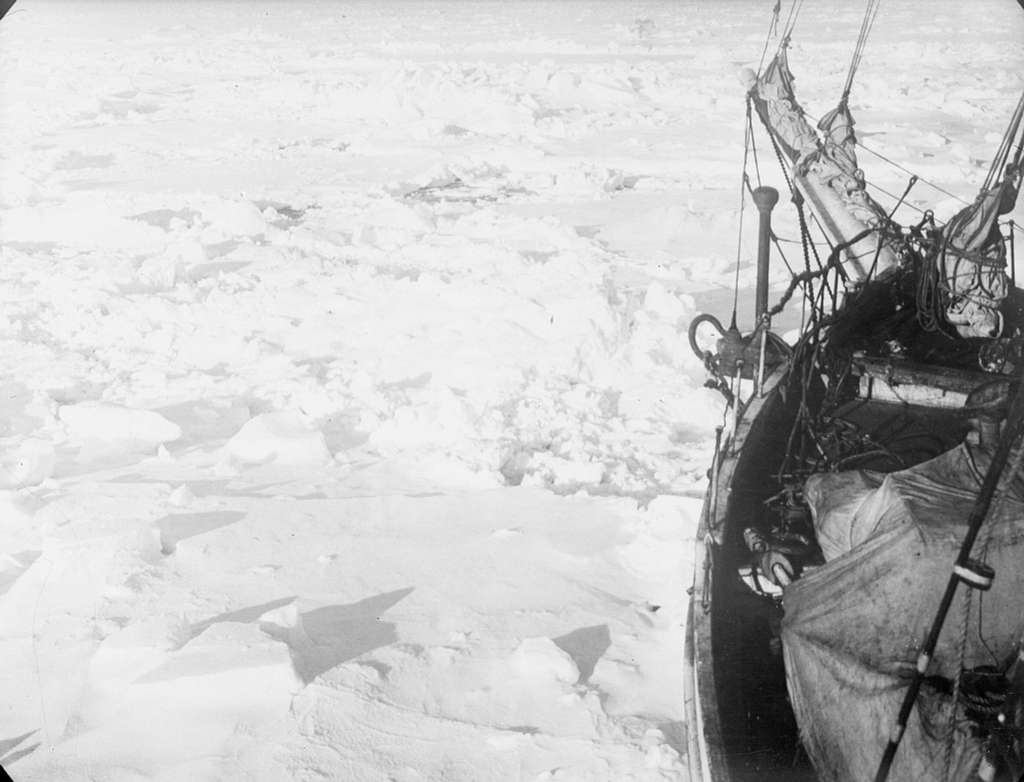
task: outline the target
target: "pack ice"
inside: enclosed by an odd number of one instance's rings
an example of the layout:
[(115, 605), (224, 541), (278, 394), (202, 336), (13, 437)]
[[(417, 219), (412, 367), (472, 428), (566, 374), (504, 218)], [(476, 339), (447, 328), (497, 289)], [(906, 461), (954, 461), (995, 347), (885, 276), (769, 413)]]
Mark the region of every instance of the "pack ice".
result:
[[(645, 3), (267, 2), (111, 3), (22, 0), (0, 24), (0, 351), (0, 762), (17, 781), (278, 780), (675, 780), (687, 778), (681, 663), (692, 537), (721, 406), (685, 340), (689, 318), (732, 295), (741, 91), (734, 78), (764, 34), (753, 4)], [(956, 63), (943, 25), (968, 12), (945, 0), (933, 12), (946, 21), (902, 28), (901, 46), (883, 47), (865, 101), (900, 90), (901, 61)], [(879, 109), (883, 121), (905, 126), (906, 114), (961, 103), (986, 107), (1000, 75), (972, 76), (987, 39), (969, 37), (953, 95), (914, 94)], [(827, 76), (843, 74), (826, 30), (803, 56)], [(941, 157), (953, 177), (972, 168), (964, 145)], [(811, 22), (841, 26), (847, 12), (828, 7)], [(739, 284), (750, 285), (750, 252), (743, 250)], [(902, 142), (925, 151), (934, 140), (910, 133)]]

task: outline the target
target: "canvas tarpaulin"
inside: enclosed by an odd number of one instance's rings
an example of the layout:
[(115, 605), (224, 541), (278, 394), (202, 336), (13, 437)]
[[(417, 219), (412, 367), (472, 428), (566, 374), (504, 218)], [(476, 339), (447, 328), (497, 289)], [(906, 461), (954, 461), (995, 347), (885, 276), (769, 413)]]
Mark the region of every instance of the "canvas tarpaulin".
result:
[[(889, 474), (873, 489), (878, 477), (858, 472), (833, 474), (822, 480), (839, 490), (845, 474), (852, 489), (816, 514), (817, 523), (832, 527), (833, 558), (785, 590), (782, 634), (789, 692), (805, 745), (823, 782), (872, 780), (921, 647), (960, 547), (988, 460), (988, 452), (965, 444), (914, 468)], [(964, 594), (971, 594), (963, 667), (1001, 664), (1014, 651), (1024, 629), (1024, 497), (1019, 479), (997, 497), (977, 547), (997, 573), (993, 587), (985, 594), (961, 589), (940, 637), (928, 676), (952, 681), (958, 671), (965, 613)], [(956, 729), (950, 734), (951, 697), (927, 683), (908, 725), (890, 780), (940, 780), (946, 778), (946, 745), (952, 740), (952, 779), (968, 779), (980, 759), (980, 743), (959, 711)], [(828, 515), (837, 512), (850, 528), (845, 537), (835, 532), (840, 523)], [(818, 498), (835, 497), (817, 487)]]

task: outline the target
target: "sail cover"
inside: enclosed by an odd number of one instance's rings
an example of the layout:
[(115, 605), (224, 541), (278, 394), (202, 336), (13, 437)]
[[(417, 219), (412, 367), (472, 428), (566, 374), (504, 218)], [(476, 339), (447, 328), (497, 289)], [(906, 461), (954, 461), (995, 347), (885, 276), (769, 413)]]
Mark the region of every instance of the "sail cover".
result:
[(1020, 169), (1010, 165), (996, 184), (982, 191), (975, 202), (955, 215), (943, 229), (938, 261), (940, 273), (947, 286), (946, 320), (964, 337), (998, 337), (1003, 327), (1000, 307), (1008, 292), (1009, 282), (1006, 273), (1006, 248), (997, 223), (998, 216), (1013, 211), (1020, 187)]
[[(794, 78), (789, 68), (786, 50), (783, 46), (759, 76), (748, 75), (749, 93), (758, 114), (782, 153), (790, 160), (794, 182), (832, 243), (846, 244), (869, 229), (882, 229), (890, 223), (885, 210), (867, 194), (863, 177), (857, 165), (854, 120), (845, 100), (820, 120), (817, 130), (809, 123), (795, 96)], [(873, 275), (879, 278), (897, 266), (898, 258), (879, 231), (855, 242), (846, 250), (844, 270), (853, 282), (860, 282)]]
[[(823, 782), (871, 781), (887, 742), (909, 679), (960, 547), (989, 454), (965, 444), (919, 466), (884, 476), (854, 472), (815, 476), (804, 493), (815, 506), (816, 526), (831, 528), (831, 560), (785, 590), (782, 634), (789, 692), (805, 746)], [(971, 592), (963, 668), (1004, 663), (1024, 634), (1024, 567), (1024, 488), (1019, 480), (995, 500), (975, 553), (990, 534), (986, 559), (997, 573), (989, 592)], [(960, 647), (965, 615), (963, 587), (943, 628), (924, 689), (910, 720), (892, 770), (891, 779), (946, 779), (946, 741), (952, 741), (950, 779), (969, 779), (980, 759), (981, 746), (959, 708), (955, 730), (949, 730), (953, 698), (938, 684), (952, 681), (960, 667)], [(843, 523), (848, 528), (844, 536), (834, 532)]]
[(1018, 199), (1024, 162), (1024, 94), (1022, 94), (992, 164), (988, 175), (975, 201), (956, 214), (942, 230), (936, 256), (936, 276), (942, 288), (945, 319), (964, 337), (998, 337), (1002, 331), (1003, 323), (1000, 308), (1008, 293), (1009, 281), (1006, 274), (1006, 248), (998, 226), (998, 217), (1012, 211)]

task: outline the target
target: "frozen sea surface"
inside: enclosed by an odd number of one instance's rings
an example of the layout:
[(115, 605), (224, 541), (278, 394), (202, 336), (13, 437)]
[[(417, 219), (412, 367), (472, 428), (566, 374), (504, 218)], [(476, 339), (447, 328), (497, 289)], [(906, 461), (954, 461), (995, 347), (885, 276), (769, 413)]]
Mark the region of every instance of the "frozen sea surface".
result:
[[(727, 317), (737, 257), (744, 108), (737, 72), (760, 59), (772, 2), (110, 2), (22, 0), (0, 24), (0, 489), (0, 762), (21, 780), (674, 780), (688, 778), (682, 703), (682, 639), (692, 540), (720, 403), (685, 341), (688, 320), (707, 308)], [(1024, 14), (1005, 0), (919, 2), (884, 2), (851, 99), (863, 142), (939, 186), (917, 185), (907, 206), (949, 215), (980, 185), (1021, 87)], [(808, 1), (789, 52), (804, 107), (815, 116), (831, 108), (845, 78), (861, 10)], [(860, 163), (885, 191), (902, 193), (908, 175), (868, 153)], [(751, 286), (753, 244), (745, 233), (739, 254), (740, 287)], [(795, 237), (794, 216), (780, 209), (779, 235)], [(764, 182), (784, 184), (762, 152)]]

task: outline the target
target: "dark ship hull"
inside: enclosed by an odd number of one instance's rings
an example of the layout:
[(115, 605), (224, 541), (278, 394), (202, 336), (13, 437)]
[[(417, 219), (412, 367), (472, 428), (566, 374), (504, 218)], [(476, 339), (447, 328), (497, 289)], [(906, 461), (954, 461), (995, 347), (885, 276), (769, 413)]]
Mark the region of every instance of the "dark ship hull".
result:
[[(778, 492), (777, 476), (791, 431), (798, 400), (785, 392), (789, 366), (779, 367), (764, 383), (764, 389), (740, 415), (734, 432), (722, 437), (705, 502), (697, 543), (697, 568), (688, 621), (688, 724), (692, 726), (690, 751), (696, 780), (819, 780), (802, 741), (787, 682), (784, 625), (788, 593), (801, 586), (803, 578), (777, 592), (764, 572), (756, 573), (765, 588), (759, 592), (750, 575), (758, 569), (743, 532), (764, 523), (766, 501)], [(899, 456), (900, 466), (913, 467), (955, 449), (969, 431), (962, 412), (950, 402), (991, 381), (991, 377), (975, 371), (951, 372), (887, 361), (863, 362), (863, 395), (847, 401), (833, 412), (840, 425), (877, 433), (875, 445)], [(923, 399), (943, 399), (943, 406), (903, 403), (890, 394), (886, 377), (914, 378), (895, 382), (901, 393), (919, 393)], [(826, 583), (858, 554), (854, 550), (812, 570), (815, 579)], [(893, 667), (913, 668), (915, 645), (907, 642), (904, 653), (893, 657)], [(889, 453), (859, 463), (885, 471), (893, 467)], [(1003, 603), (1013, 603), (1020, 578), (1005, 579)], [(820, 587), (802, 597), (813, 608)], [(855, 777), (831, 776), (822, 778), (872, 778), (874, 767)], [(940, 590), (935, 590), (935, 602), (920, 608), (923, 615), (933, 611)], [(880, 758), (886, 742), (879, 738), (873, 747)], [(864, 624), (859, 631), (868, 638), (876, 631)], [(862, 742), (866, 738), (855, 731), (849, 741)], [(1016, 630), (1008, 628), (1006, 641), (1012, 644)], [(850, 601), (857, 604), (869, 599), (865, 594)], [(835, 711), (845, 710), (841, 693)], [(813, 714), (814, 719), (829, 719), (829, 714)], [(864, 563), (866, 579), (873, 564)]]
[[(979, 197), (943, 226), (928, 212), (917, 225), (903, 226), (867, 194), (846, 99), (855, 66), (839, 105), (812, 128), (793, 96), (784, 32), (777, 56), (749, 79), (748, 108), (764, 125), (799, 214), (807, 271), (795, 274), (778, 307), (767, 308), (771, 209), (779, 197), (768, 187), (750, 191), (761, 215), (755, 330), (747, 334), (702, 315), (691, 326), (690, 341), (728, 405), (718, 436), (697, 541), (697, 563), (687, 630), (686, 702), (691, 775), (705, 782), (752, 780), (973, 780), (1019, 782), (1024, 776), (1024, 484), (1021, 473), (1024, 421), (1024, 294), (1013, 285), (1013, 223), (1006, 234), (998, 221), (1016, 205), (1024, 156), (1023, 95)], [(802, 296), (807, 318), (797, 342), (789, 346), (771, 331), (771, 320), (791, 296)], [(712, 344), (697, 335), (707, 326), (718, 331)], [(826, 244), (829, 257), (817, 258), (815, 247)], [(810, 238), (808, 225), (816, 221), (820, 235)]]

